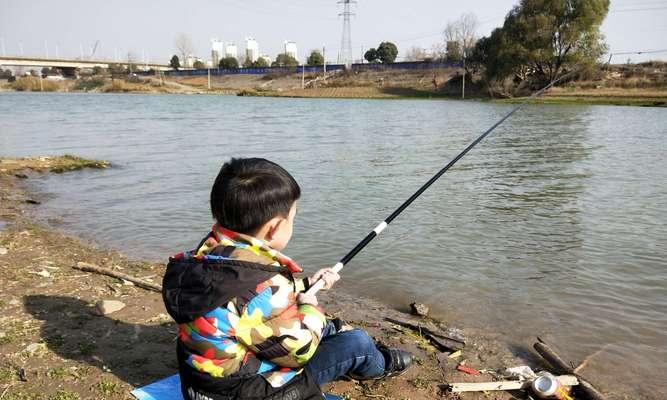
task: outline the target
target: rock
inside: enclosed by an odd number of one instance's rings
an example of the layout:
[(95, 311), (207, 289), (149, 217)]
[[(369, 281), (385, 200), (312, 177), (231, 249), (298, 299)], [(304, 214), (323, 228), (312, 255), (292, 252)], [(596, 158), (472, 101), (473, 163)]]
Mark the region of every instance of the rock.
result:
[(40, 353), (46, 349), (46, 345), (43, 343), (32, 343), (25, 348), (24, 351), (28, 356), (34, 356)]
[(10, 300), (8, 304), (12, 306), (16, 306), (20, 304), (20, 301), (17, 299), (14, 299)]
[(133, 282), (122, 279), (121, 280), (123, 285), (126, 286), (134, 286), (134, 283)]
[(417, 303), (415, 302), (410, 304), (411, 312), (416, 315), (425, 317), (428, 315), (429, 311), (429, 307), (421, 303)]
[(6, 255), (8, 253), (8, 249), (4, 247), (0, 247), (0, 255)]
[(101, 300), (96, 303), (96, 308), (99, 315), (107, 315), (121, 310), (127, 306), (123, 302), (115, 300)]

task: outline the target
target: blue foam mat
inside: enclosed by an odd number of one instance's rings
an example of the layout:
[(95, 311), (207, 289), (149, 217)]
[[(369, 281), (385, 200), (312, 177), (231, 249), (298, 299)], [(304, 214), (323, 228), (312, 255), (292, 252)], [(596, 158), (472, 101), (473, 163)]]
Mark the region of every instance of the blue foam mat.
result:
[(178, 374), (176, 374), (169, 377), (132, 391), (131, 394), (139, 400), (183, 400), (181, 389), (180, 378)]
[[(181, 392), (180, 379), (179, 375), (176, 374), (169, 377), (132, 391), (131, 394), (139, 400), (183, 400)], [(330, 394), (325, 394), (325, 400), (342, 400), (342, 397)]]

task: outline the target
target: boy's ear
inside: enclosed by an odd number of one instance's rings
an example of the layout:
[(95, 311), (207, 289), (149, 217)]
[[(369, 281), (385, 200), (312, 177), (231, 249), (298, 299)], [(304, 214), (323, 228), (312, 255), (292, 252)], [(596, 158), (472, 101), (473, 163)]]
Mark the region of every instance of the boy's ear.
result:
[(285, 218), (281, 217), (274, 217), (267, 223), (269, 224), (267, 234), (267, 238), (269, 241), (273, 240), (273, 239), (275, 235), (278, 231), (282, 223), (286, 222)]

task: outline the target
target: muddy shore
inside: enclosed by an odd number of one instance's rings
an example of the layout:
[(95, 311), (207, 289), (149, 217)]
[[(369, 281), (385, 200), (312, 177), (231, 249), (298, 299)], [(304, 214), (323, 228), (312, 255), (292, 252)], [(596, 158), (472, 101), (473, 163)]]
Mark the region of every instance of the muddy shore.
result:
[[(159, 285), (164, 269), (164, 264), (136, 260), (58, 231), (37, 219), (34, 212), (44, 194), (33, 191), (28, 182), (46, 173), (74, 170), (67, 167), (72, 161), (44, 157), (9, 161), (0, 159), (0, 285), (0, 400), (19, 400), (131, 399), (130, 390), (176, 373), (177, 367), (174, 348), (176, 326), (166, 313), (159, 293), (145, 290), (120, 279), (84, 272), (72, 267), (84, 263), (122, 272)], [(356, 327), (367, 329), (372, 336), (390, 345), (402, 347), (415, 355), (415, 365), (403, 376), (383, 381), (362, 382), (348, 381), (327, 385), (324, 390), (352, 399), (525, 399), (527, 395), (522, 391), (453, 394), (447, 392), (445, 384), (455, 382), (486, 382), (494, 380), (508, 367), (528, 365), (537, 370), (544, 368), (530, 348), (516, 348), (492, 333), (448, 326), (446, 321), (423, 319), (406, 314), (370, 299), (364, 299), (354, 294), (331, 291), (320, 294), (320, 302), (330, 315), (339, 317)], [(466, 345), (459, 357), (437, 350), (417, 332), (401, 328), (386, 321), (386, 317), (423, 324), (452, 336), (465, 338)], [(121, 301), (125, 307), (108, 315), (100, 315), (94, 304), (103, 300)], [(466, 365), (482, 371), (481, 375), (470, 375), (456, 370), (456, 366), (465, 360)], [(622, 397), (610, 393), (608, 399), (649, 399), (641, 396)], [(106, 167), (110, 165), (95, 162), (82, 167)]]

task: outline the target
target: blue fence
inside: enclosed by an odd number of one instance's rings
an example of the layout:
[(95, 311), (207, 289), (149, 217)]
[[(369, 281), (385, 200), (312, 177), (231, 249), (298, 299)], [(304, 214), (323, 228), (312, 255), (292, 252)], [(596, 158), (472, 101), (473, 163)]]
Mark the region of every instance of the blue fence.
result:
[[(224, 69), (218, 68), (205, 69), (175, 70), (166, 71), (164, 75), (177, 77), (194, 76), (207, 76), (210, 70), (211, 75), (217, 76), (243, 74), (259, 75), (270, 74), (293, 73), (299, 73), (303, 71), (311, 73), (319, 73), (323, 72), (323, 66), (317, 66), (276, 67), (252, 68)], [(461, 67), (461, 62), (423, 62), (400, 62), (388, 64), (369, 63), (361, 64), (352, 64), (352, 71), (379, 70), (425, 70), (430, 69), (453, 68)], [(341, 64), (329, 64), (325, 67), (327, 71), (336, 71), (345, 69), (345, 65)], [(138, 74), (147, 75), (153, 74), (148, 71)]]

